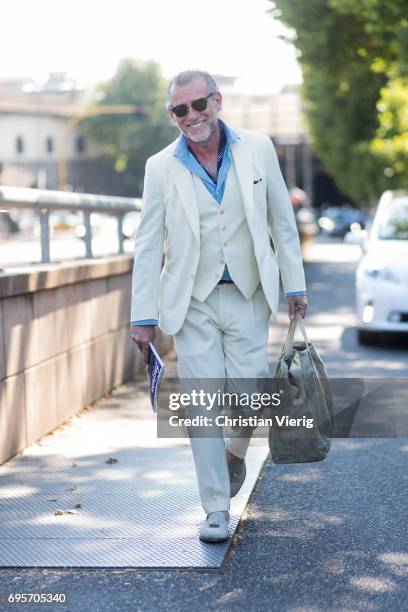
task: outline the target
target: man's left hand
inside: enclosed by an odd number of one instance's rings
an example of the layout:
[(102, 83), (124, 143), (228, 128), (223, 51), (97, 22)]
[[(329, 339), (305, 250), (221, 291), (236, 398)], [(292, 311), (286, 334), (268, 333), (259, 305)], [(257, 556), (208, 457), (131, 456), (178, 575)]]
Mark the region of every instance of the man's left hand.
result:
[(298, 313), (303, 320), (305, 318), (308, 302), (306, 295), (292, 295), (287, 297), (288, 303), (288, 307), (289, 317), (292, 321)]

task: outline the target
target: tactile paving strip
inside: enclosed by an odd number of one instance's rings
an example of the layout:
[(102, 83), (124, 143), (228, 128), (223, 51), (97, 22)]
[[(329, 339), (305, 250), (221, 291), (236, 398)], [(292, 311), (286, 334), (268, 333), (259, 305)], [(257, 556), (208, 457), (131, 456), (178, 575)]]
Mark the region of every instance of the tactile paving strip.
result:
[[(154, 420), (144, 397), (131, 384), (122, 387), (112, 398), (72, 419), (67, 426), (42, 439), (41, 444), (35, 444), (0, 468), (0, 567), (130, 567), (153, 568), (220, 568), (232, 541), (220, 544), (208, 544), (198, 541), (198, 528), (204, 517), (199, 500), (193, 463), (188, 440), (157, 440)], [(233, 535), (267, 454), (267, 446), (250, 447), (247, 457), (247, 478), (239, 494), (232, 500), (230, 530)], [(116, 459), (114, 463), (105, 463), (110, 456)], [(64, 514), (55, 514), (55, 510), (63, 510)]]

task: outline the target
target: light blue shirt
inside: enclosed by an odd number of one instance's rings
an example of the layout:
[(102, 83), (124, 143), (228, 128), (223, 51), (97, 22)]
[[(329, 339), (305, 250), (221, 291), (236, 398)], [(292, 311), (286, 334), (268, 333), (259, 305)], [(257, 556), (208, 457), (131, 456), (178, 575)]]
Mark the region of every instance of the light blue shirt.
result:
[[(218, 203), (221, 204), (225, 189), (228, 173), (232, 164), (231, 151), (231, 147), (234, 142), (240, 138), (238, 134), (223, 122), (219, 120), (220, 126), (225, 135), (225, 148), (219, 152), (217, 180), (213, 180), (191, 151), (188, 146), (187, 140), (183, 134), (180, 135), (174, 153), (189, 171), (199, 177), (207, 189)], [(154, 319), (147, 320), (133, 321), (130, 325), (156, 325), (158, 321)], [(226, 265), (222, 276), (222, 280), (232, 280)], [(286, 295), (305, 295), (305, 291), (287, 293)]]
[(221, 205), (225, 189), (228, 173), (232, 163), (231, 152), (231, 145), (241, 137), (223, 122), (219, 121), (221, 128), (225, 135), (225, 148), (219, 152), (218, 169), (217, 178), (216, 182), (213, 180), (200, 163), (189, 148), (185, 136), (181, 135), (179, 139), (174, 153), (191, 173), (197, 175), (214, 198)]

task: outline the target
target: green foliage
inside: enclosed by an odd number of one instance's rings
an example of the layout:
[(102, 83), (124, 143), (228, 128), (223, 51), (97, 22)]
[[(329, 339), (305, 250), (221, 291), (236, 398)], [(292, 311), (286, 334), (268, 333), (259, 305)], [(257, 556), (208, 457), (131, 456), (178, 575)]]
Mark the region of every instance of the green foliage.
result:
[(408, 187), (407, 117), (408, 87), (407, 77), (408, 63), (408, 0), (395, 0), (389, 3), (382, 0), (308, 0), (275, 0), (272, 12), (293, 30), (292, 41), (298, 49), (304, 77), (305, 114), (309, 124), (313, 146), (326, 168), (334, 177), (339, 187), (358, 202), (372, 201), (386, 188)]
[(380, 53), (385, 65), (387, 72), (404, 77), (408, 77), (408, 0), (393, 0), (387, 2), (383, 0), (330, 0), (330, 5), (340, 14), (352, 14), (358, 17), (362, 22), (365, 30), (372, 40), (376, 42), (376, 46)]
[(172, 126), (164, 106), (166, 90), (166, 85), (161, 75), (159, 65), (153, 61), (144, 62), (132, 59), (122, 59), (116, 73), (111, 80), (98, 86), (98, 91), (101, 96), (101, 105), (134, 105), (142, 109), (143, 114), (109, 114), (97, 116), (87, 120), (87, 125), (91, 138), (103, 146), (116, 172), (122, 175), (122, 189), (120, 195), (136, 197), (141, 194), (145, 163), (147, 158), (171, 142), (177, 135), (177, 130)]
[(379, 126), (370, 146), (370, 151), (376, 158), (381, 159), (387, 176), (398, 186), (407, 186), (408, 180), (408, 82), (401, 79), (393, 79), (381, 91), (381, 97), (377, 107), (379, 114)]

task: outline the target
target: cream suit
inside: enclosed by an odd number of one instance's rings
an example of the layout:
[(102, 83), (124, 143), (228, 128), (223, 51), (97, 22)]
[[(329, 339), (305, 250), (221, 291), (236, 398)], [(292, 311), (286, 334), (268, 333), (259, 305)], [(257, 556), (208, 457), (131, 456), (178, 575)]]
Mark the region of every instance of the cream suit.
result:
[[(200, 258), (200, 218), (193, 176), (173, 154), (176, 146), (174, 142), (148, 160), (146, 166), (142, 216), (135, 244), (135, 253), (132, 286), (131, 320), (158, 319), (161, 331), (174, 336), (181, 328), (190, 303)], [(285, 293), (305, 289), (301, 250), (292, 205), (281, 173), (273, 144), (267, 136), (242, 130), (235, 130), (241, 138), (232, 144), (231, 155), (242, 197), (246, 219), (263, 290), (273, 315), (277, 314), (279, 299), (279, 269)], [(246, 267), (245, 251), (236, 248), (234, 258), (236, 268), (245, 271)], [(162, 269), (164, 242), (166, 242), (164, 265)], [(275, 252), (271, 249), (270, 236), (272, 236)]]
[[(163, 332), (174, 335), (180, 379), (208, 379), (208, 385), (217, 385), (220, 379), (256, 379), (268, 376), (267, 342), (269, 317), (278, 313), (280, 271), (285, 292), (304, 290), (305, 284), (300, 246), (292, 205), (282, 177), (274, 147), (268, 137), (243, 130), (234, 130), (240, 137), (231, 144), (232, 163), (227, 178), (223, 199), (219, 205), (196, 175), (190, 172), (174, 154), (177, 143), (172, 144), (148, 160), (146, 167), (143, 210), (136, 240), (133, 275), (131, 320), (157, 319)], [(206, 513), (229, 509), (229, 478), (223, 437), (221, 432), (218, 437), (190, 437), (202, 503)], [(242, 436), (225, 441), (233, 454), (244, 458), (250, 437), (244, 431)], [(223, 274), (225, 263), (235, 284), (218, 284)]]

